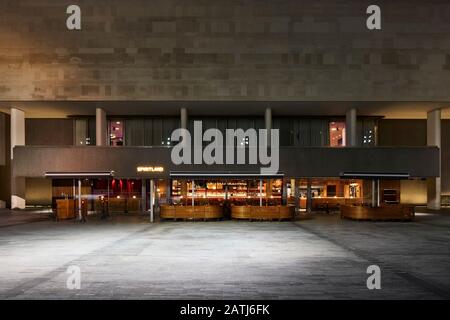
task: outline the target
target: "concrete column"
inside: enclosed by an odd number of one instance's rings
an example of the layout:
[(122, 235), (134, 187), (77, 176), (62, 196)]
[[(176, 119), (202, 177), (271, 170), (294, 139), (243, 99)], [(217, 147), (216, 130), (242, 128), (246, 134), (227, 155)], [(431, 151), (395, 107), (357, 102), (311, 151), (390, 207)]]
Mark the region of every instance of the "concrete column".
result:
[[(441, 166), (441, 110), (438, 109), (428, 112), (427, 117), (427, 146), (437, 146), (439, 149), (439, 166)], [(427, 198), (428, 196), (427, 205), (428, 209), (437, 210), (441, 210), (441, 172), (438, 178), (428, 178), (427, 181), (428, 188), (427, 189)], [(439, 172), (442, 171), (440, 167)]]
[(166, 184), (166, 204), (169, 204), (171, 201), (171, 187), (172, 189), (171, 181), (172, 180), (169, 179), (165, 180)]
[(346, 114), (346, 146), (351, 147), (353, 147), (357, 145), (357, 113), (355, 108), (351, 108), (353, 109), (348, 110)]
[[(10, 127), (11, 133), (11, 155), (12, 165), (14, 165), (14, 147), (19, 146), (25, 146), (25, 113), (21, 110), (12, 107), (11, 112), (11, 123)], [(11, 209), (25, 209), (25, 178), (19, 178), (12, 176), (11, 183)]]
[(372, 207), (376, 207), (376, 180), (374, 179), (372, 179), (372, 187), (371, 192), (372, 196), (371, 205)]
[(107, 125), (106, 112), (101, 108), (96, 108), (96, 145), (99, 146), (106, 146), (107, 144)]
[(11, 184), (10, 180), (11, 180), (10, 176), (11, 172), (9, 162), (10, 164), (9, 148), (10, 138), (9, 119), (6, 114), (0, 112), (0, 182), (1, 180), (0, 189), (0, 209), (5, 208), (9, 203), (11, 196), (10, 192), (9, 192)]
[(195, 203), (195, 182), (196, 181), (192, 180), (192, 194), (191, 192), (192, 196), (192, 207), (194, 207)]
[(7, 162), (7, 143), (6, 139), (7, 135), (6, 128), (6, 121), (7, 123), (6, 115), (0, 112), (0, 166), (5, 166)]
[(188, 113), (186, 108), (181, 108), (180, 111), (180, 128), (187, 129), (188, 127)]
[(154, 221), (154, 189), (155, 189), (154, 185), (154, 181), (152, 178), (150, 181), (150, 201), (149, 205), (150, 217), (150, 222), (153, 223)]
[(78, 217), (81, 222), (83, 220), (82, 213), (82, 199), (81, 190), (82, 186), (81, 179), (78, 179)]
[(262, 193), (263, 189), (263, 181), (264, 180), (260, 179), (259, 184), (259, 206), (261, 207), (263, 203)]
[(272, 109), (270, 108), (266, 108), (265, 111), (265, 127), (268, 131), (267, 138), (268, 139), (267, 144), (269, 147), (271, 144), (271, 135), (270, 133), (273, 126), (272, 121)]
[(283, 178), (282, 181), (282, 205), (287, 205), (288, 201), (287, 196), (287, 179)]
[(295, 210), (297, 213), (300, 212), (300, 180), (294, 179), (294, 183), (292, 187), (293, 188), (295, 203)]
[(142, 212), (145, 212), (146, 210), (147, 199), (146, 194), (146, 179), (142, 179), (141, 182), (141, 208)]
[(308, 178), (307, 181), (307, 190), (306, 207), (306, 211), (309, 215), (312, 211), (312, 182), (310, 178)]

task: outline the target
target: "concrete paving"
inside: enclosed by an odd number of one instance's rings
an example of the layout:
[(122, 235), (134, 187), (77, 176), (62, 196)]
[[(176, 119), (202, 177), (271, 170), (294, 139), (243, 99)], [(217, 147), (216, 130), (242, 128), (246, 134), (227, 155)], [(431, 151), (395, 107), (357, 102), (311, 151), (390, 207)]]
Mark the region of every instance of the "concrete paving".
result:
[[(0, 299), (7, 299), (401, 299), (450, 299), (450, 215), (420, 215), (415, 222), (407, 223), (384, 222), (380, 223), (340, 220), (338, 216), (317, 215), (312, 219), (290, 222), (165, 222), (150, 224), (141, 218), (102, 221), (92, 220), (85, 224), (46, 221), (0, 228)], [(381, 290), (368, 290), (366, 285), (368, 265), (378, 264), (381, 269)], [(71, 266), (78, 266), (81, 271), (81, 289), (69, 290), (66, 285), (69, 275), (66, 270)]]

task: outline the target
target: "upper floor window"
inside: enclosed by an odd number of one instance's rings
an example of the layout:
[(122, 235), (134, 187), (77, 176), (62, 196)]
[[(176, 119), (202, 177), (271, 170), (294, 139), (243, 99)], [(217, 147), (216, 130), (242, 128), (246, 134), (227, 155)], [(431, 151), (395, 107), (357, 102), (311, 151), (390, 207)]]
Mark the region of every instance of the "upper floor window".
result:
[(113, 119), (109, 121), (109, 131), (110, 145), (113, 146), (123, 146), (124, 144), (124, 121), (121, 119)]
[(75, 119), (75, 146), (83, 146), (96, 145), (96, 140), (95, 118), (83, 118), (81, 119)]
[(346, 145), (346, 133), (345, 122), (339, 122), (331, 121), (329, 124), (330, 145), (332, 147), (342, 147)]

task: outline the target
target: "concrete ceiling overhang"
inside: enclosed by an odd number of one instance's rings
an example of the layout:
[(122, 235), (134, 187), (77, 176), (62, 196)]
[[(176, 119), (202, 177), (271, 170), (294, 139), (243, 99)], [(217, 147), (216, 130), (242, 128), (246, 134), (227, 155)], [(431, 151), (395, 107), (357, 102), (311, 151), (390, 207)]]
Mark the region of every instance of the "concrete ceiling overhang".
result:
[(425, 119), (428, 111), (438, 108), (442, 108), (442, 117), (450, 120), (450, 102), (358, 102), (297, 102), (287, 101), (271, 102), (257, 101), (252, 102), (246, 101), (2, 101), (0, 105), (0, 112), (9, 113), (10, 108), (14, 107), (23, 110), (28, 118), (62, 118), (80, 115), (95, 115), (95, 109), (99, 107), (104, 108), (109, 115), (159, 115), (178, 116), (180, 108), (186, 107), (190, 115), (218, 116), (233, 115), (264, 115), (264, 109), (271, 106), (274, 116), (284, 116), (343, 116), (348, 109), (355, 107), (359, 115), (370, 116), (378, 116), (395, 119)]

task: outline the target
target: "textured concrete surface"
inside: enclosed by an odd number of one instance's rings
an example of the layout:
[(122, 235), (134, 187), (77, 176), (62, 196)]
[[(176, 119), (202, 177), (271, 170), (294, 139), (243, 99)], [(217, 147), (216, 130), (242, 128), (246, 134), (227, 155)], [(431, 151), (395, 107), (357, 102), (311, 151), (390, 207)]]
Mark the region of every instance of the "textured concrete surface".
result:
[(68, 2), (55, 0), (16, 0), (0, 2), (0, 72), (0, 100), (219, 100), (276, 101), (280, 100), (301, 101), (321, 100), (448, 101), (450, 94), (448, 83), (450, 68), (450, 30), (448, 22), (450, 7), (448, 0), (378, 0), (382, 15), (382, 30), (371, 31), (366, 28), (366, 9), (371, 2), (356, 0), (349, 1), (261, 0), (234, 1), (226, 0), (138, 0), (78, 1), (82, 15), (82, 30), (69, 32), (66, 27)]
[[(400, 298), (439, 299), (450, 297), (450, 246), (450, 215), (436, 215), (421, 215), (413, 223), (371, 223), (342, 220), (335, 216), (318, 215), (313, 219), (290, 222), (166, 222), (150, 225), (144, 219), (99, 221), (90, 220), (85, 226), (72, 222), (41, 222), (2, 228), (0, 234), (0, 299), (108, 299), (113, 298), (160, 299), (233, 299), (298, 299), (309, 298), (396, 299)], [(366, 268), (374, 263), (381, 267), (381, 290), (368, 290), (366, 286)], [(67, 268), (73, 265), (81, 268), (81, 290), (66, 289)]]

